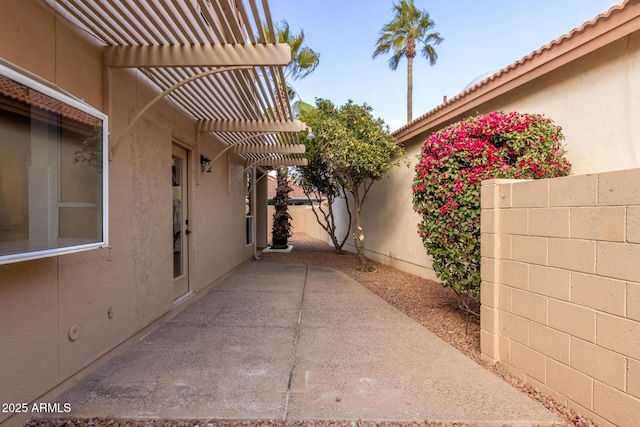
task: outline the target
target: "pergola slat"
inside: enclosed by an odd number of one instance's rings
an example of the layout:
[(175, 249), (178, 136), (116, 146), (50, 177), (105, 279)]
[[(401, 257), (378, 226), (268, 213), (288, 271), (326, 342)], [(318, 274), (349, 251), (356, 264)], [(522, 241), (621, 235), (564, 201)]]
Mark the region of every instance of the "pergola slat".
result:
[[(289, 45), (278, 43), (267, 0), (167, 0), (150, 2), (133, 0), (51, 0), (54, 9), (104, 44), (103, 63), (106, 67), (121, 67), (136, 68), (160, 89), (161, 93), (188, 115), (202, 122), (202, 131), (210, 133), (221, 143), (231, 146), (249, 162), (261, 161), (260, 166), (278, 165), (285, 161), (302, 162), (302, 153), (287, 151), (298, 145), (297, 133), (307, 126), (294, 119), (285, 87), (284, 67), (292, 60)], [(262, 30), (264, 24), (271, 36), (267, 41)], [(144, 106), (139, 111), (144, 112), (149, 106)]]

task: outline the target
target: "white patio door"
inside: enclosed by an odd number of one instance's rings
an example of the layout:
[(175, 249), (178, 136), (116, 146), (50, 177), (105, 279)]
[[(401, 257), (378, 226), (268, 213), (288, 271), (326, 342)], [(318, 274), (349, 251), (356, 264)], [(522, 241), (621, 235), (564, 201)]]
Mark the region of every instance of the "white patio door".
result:
[(188, 155), (187, 151), (173, 144), (172, 149), (172, 196), (173, 230), (173, 268), (174, 290), (174, 299), (179, 298), (189, 292), (189, 248), (188, 239), (190, 234), (188, 216), (188, 165), (187, 161)]

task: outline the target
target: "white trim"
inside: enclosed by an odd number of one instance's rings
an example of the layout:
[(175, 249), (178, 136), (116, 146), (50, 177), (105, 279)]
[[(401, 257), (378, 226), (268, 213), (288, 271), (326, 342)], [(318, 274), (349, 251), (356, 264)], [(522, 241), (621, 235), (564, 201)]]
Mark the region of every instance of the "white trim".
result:
[(79, 99), (55, 89), (38, 81), (24, 75), (14, 69), (4, 65), (0, 65), (0, 74), (8, 78), (60, 101), (102, 120), (102, 210), (101, 214), (102, 220), (102, 240), (97, 242), (58, 248), (32, 251), (6, 255), (0, 255), (0, 265), (62, 255), (101, 248), (108, 247), (109, 237), (108, 217), (109, 207), (108, 198), (109, 194), (108, 155), (108, 116)]

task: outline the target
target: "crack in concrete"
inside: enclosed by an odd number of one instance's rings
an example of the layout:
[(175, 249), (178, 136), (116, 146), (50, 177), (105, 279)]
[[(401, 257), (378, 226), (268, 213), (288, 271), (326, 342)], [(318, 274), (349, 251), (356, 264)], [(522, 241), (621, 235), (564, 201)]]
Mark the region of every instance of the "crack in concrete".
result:
[(308, 276), (309, 264), (306, 264), (305, 269), (305, 273), (301, 299), (299, 309), (299, 314), (296, 326), (294, 332), (294, 339), (292, 356), (287, 387), (283, 416), (282, 420), (287, 421), (289, 401), (290, 400), (293, 377), (296, 360), (298, 344), (300, 333), (301, 324), (307, 281)]

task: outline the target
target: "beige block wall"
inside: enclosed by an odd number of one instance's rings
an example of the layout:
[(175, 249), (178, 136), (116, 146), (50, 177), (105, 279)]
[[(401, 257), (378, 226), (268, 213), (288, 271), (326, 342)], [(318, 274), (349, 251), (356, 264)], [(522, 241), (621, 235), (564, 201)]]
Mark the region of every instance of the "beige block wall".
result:
[[(190, 290), (197, 293), (251, 257), (254, 248), (245, 243), (245, 181), (242, 171), (245, 165), (236, 157), (224, 158), (215, 164), (212, 173), (201, 174), (196, 156), (201, 154), (213, 159), (223, 146), (207, 136), (196, 146), (195, 123), (166, 101), (150, 110), (119, 143), (109, 162), (109, 248), (0, 266), (0, 394), (3, 402), (32, 402), (54, 394), (67, 380), (152, 323), (174, 309), (173, 296), (171, 190), (171, 143), (178, 143), (188, 150), (190, 219)], [(127, 70), (102, 70), (100, 46), (63, 20), (57, 20), (49, 9), (36, 2), (4, 0), (0, 3), (0, 57), (51, 82), (109, 115), (112, 144), (119, 139), (128, 122), (157, 92), (140, 73)], [(22, 425), (25, 418), (0, 412), (0, 424), (4, 426)], [(70, 342), (68, 335), (71, 324), (80, 326), (80, 339)], [(108, 94), (103, 92), (103, 78), (109, 79)]]
[(508, 370), (604, 425), (624, 427), (635, 426), (640, 417), (640, 320), (638, 313), (640, 282), (640, 247), (636, 235), (640, 220), (637, 213), (640, 203), (640, 169), (533, 181), (488, 180), (482, 183), (482, 297), (481, 348), (483, 360), (505, 366)]

